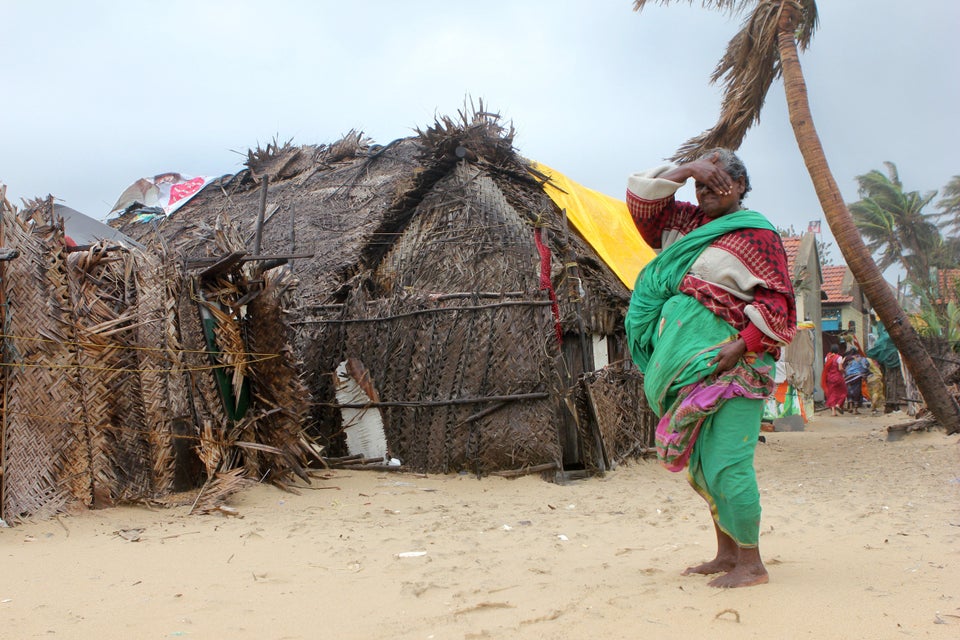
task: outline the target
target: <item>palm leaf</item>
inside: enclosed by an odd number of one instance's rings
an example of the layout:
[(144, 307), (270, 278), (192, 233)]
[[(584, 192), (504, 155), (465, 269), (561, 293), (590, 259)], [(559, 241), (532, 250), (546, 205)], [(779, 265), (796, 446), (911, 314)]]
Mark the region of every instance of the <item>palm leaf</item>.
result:
[(942, 190), (942, 197), (936, 205), (939, 210), (937, 217), (943, 219), (940, 224), (941, 228), (948, 229), (956, 231), (960, 230), (960, 175), (954, 175)]
[[(708, 130), (684, 142), (671, 159), (680, 162), (687, 162), (700, 156), (708, 149), (716, 147), (739, 148), (749, 128), (759, 122), (761, 109), (770, 86), (781, 73), (778, 44), (778, 32), (781, 12), (787, 10), (799, 12), (795, 37), (801, 50), (808, 46), (817, 23), (816, 3), (812, 0), (703, 0), (700, 6), (724, 11), (732, 15), (744, 14), (753, 6), (752, 12), (744, 21), (739, 32), (731, 39), (724, 54), (711, 75), (711, 84), (722, 83), (723, 95), (720, 115), (716, 124)], [(634, 0), (634, 11), (641, 11), (648, 3), (644, 0)], [(666, 6), (671, 4), (670, 0), (660, 0), (656, 3)]]
[(905, 191), (895, 163), (884, 161), (885, 171), (873, 170), (856, 177), (860, 200), (847, 206), (872, 256), (876, 256), (878, 267), (882, 270), (894, 264), (901, 263), (917, 292), (929, 298), (932, 292), (931, 267), (949, 262), (952, 245), (944, 243), (935, 221), (938, 214), (928, 214), (923, 212), (936, 196), (936, 192)]
[[(756, 2), (756, 0), (701, 0), (701, 6), (706, 9), (714, 9), (732, 14), (738, 14), (744, 11)], [(640, 12), (648, 3), (644, 0), (635, 0), (634, 5), (634, 11)], [(655, 4), (666, 6), (672, 4), (671, 0), (655, 0)], [(685, 0), (687, 4), (693, 5), (695, 0)], [(675, 0), (679, 2), (682, 0)]]

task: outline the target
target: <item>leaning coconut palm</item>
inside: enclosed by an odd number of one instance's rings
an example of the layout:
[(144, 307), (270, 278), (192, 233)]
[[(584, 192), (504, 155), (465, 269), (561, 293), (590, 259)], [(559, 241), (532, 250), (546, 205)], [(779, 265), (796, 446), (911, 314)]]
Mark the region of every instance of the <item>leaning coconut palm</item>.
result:
[[(817, 8), (814, 0), (702, 0), (702, 6), (744, 15), (751, 8), (740, 32), (733, 37), (712, 75), (712, 82), (723, 81), (724, 89), (721, 114), (714, 128), (684, 143), (673, 159), (682, 161), (697, 157), (705, 150), (714, 147), (738, 148), (748, 128), (757, 122), (765, 96), (773, 80), (782, 75), (792, 128), (827, 221), (847, 264), (883, 323), (909, 371), (913, 375), (930, 411), (949, 434), (960, 431), (960, 407), (948, 391), (942, 377), (926, 351), (860, 236), (829, 167), (813, 121), (798, 53), (809, 45), (817, 23)], [(634, 11), (640, 11), (649, 3), (644, 0), (634, 0)], [(669, 5), (671, 0), (655, 0), (654, 4)]]

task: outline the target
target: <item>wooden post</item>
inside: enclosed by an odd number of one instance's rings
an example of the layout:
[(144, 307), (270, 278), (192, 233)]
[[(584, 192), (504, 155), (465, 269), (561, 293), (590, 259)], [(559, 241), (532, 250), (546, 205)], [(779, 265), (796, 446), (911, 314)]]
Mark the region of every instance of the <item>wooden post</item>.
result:
[(265, 174), (262, 179), (262, 185), (260, 203), (256, 224), (254, 242), (253, 255), (259, 255), (261, 246), (262, 236), (262, 232), (264, 221), (269, 181), (268, 175)]
[[(567, 214), (565, 207), (562, 211), (562, 219), (565, 249), (564, 254), (565, 272), (572, 304), (577, 321), (581, 354), (582, 373), (587, 373), (593, 371), (593, 362), (588, 347), (580, 297), (580, 287), (575, 288), (575, 282), (580, 284), (577, 257), (571, 246)], [(591, 425), (590, 431), (593, 436), (597, 450), (597, 465), (601, 472), (605, 472), (607, 468), (607, 458), (599, 428), (599, 420), (594, 416)], [(592, 399), (588, 399), (593, 412)]]
[(593, 370), (592, 363), (588, 353), (585, 332), (585, 324), (582, 316), (579, 290), (574, 289), (574, 281), (579, 282), (579, 275), (576, 261), (577, 255), (571, 250), (568, 221), (565, 207), (562, 211), (562, 219), (565, 247), (564, 258), (566, 277), (570, 294), (578, 324), (578, 328), (581, 350), (582, 372), (586, 373)]
[[(296, 238), (295, 215), (295, 207), (291, 202), (290, 209), (289, 245), (289, 251), (291, 254), (295, 254)], [(292, 259), (288, 261), (291, 271), (293, 268), (293, 261)]]

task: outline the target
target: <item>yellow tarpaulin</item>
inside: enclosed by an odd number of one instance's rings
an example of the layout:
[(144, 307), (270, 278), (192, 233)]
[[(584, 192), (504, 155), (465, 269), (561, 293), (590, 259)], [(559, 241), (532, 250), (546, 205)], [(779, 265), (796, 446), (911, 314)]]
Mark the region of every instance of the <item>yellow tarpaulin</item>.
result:
[(585, 187), (570, 180), (565, 176), (540, 163), (532, 162), (534, 169), (550, 177), (551, 181), (545, 185), (546, 194), (562, 209), (566, 209), (568, 219), (611, 269), (629, 289), (633, 288), (636, 278), (640, 271), (655, 255), (654, 251), (643, 241), (632, 220), (625, 202)]

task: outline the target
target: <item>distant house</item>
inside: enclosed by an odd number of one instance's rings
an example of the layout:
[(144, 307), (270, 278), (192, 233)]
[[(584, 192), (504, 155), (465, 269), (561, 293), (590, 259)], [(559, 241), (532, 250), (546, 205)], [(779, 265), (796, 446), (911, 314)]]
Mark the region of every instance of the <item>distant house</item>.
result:
[(951, 302), (956, 304), (960, 302), (960, 269), (938, 269), (937, 274), (936, 305), (944, 307)]
[[(822, 286), (824, 281), (815, 234), (809, 233), (802, 236), (784, 237), (783, 242), (788, 261), (788, 265), (793, 281), (796, 297), (798, 322), (811, 322), (818, 324), (822, 313), (821, 302), (824, 298)], [(821, 329), (817, 327), (818, 335)]]
[(853, 334), (862, 346), (866, 348), (868, 335), (870, 331), (869, 303), (862, 289), (847, 265), (822, 267), (824, 299), (822, 303), (822, 329), (824, 334), (837, 336)]
[(799, 415), (803, 416), (804, 422), (813, 412), (813, 404), (823, 362), (821, 319), (822, 275), (815, 233), (807, 233), (802, 236), (783, 237), (783, 242), (796, 298), (798, 331), (793, 341), (783, 350), (777, 366), (776, 380), (778, 384), (776, 395), (777, 405), (768, 407), (767, 416), (776, 424), (779, 419), (789, 420)]

